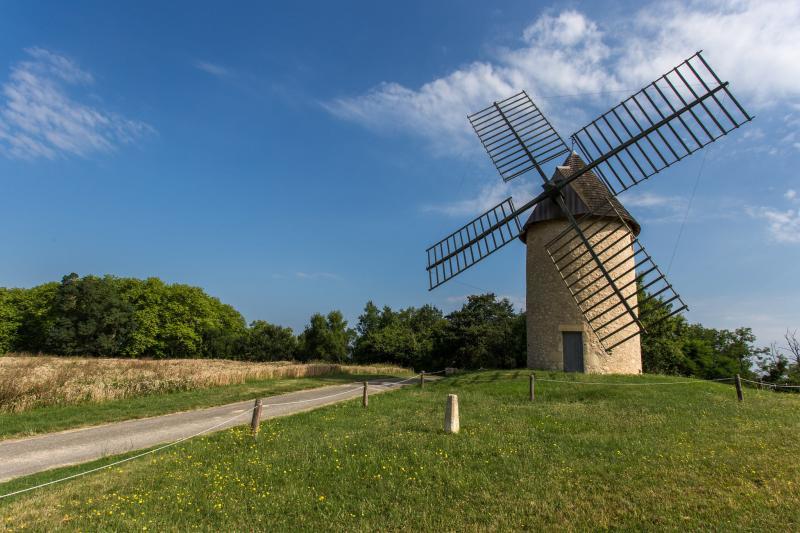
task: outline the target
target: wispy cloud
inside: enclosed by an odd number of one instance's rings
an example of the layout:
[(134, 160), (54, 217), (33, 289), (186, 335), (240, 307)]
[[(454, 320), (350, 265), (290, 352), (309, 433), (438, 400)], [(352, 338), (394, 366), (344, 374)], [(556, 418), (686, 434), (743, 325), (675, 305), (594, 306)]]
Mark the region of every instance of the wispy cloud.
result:
[(686, 199), (679, 196), (670, 196), (657, 194), (649, 192), (631, 191), (625, 193), (621, 198), (625, 205), (629, 207), (642, 207), (651, 208), (662, 207), (670, 209), (682, 209), (686, 207)]
[[(517, 207), (522, 205), (533, 197), (540, 190), (523, 177), (511, 182), (503, 182), (498, 179), (492, 183), (485, 184), (475, 196), (454, 201), (437, 204), (426, 204), (421, 207), (423, 212), (435, 213), (455, 217), (463, 218), (469, 216), (476, 216), (487, 211), (510, 196)], [(680, 222), (685, 218), (687, 209), (688, 199), (682, 196), (664, 195), (643, 191), (627, 191), (619, 198), (626, 207), (638, 212), (637, 216), (642, 222), (653, 223), (663, 223)]]
[(220, 78), (225, 78), (230, 76), (231, 72), (229, 69), (218, 64), (200, 60), (196, 60), (193, 64), (195, 68), (213, 76)]
[(498, 178), (493, 183), (483, 186), (477, 195), (473, 197), (439, 204), (424, 204), (421, 211), (442, 214), (455, 217), (476, 216), (489, 210), (510, 196), (512, 197), (515, 205), (521, 205), (532, 197), (533, 187), (526, 179), (522, 178), (509, 182), (503, 182)]
[[(383, 83), (360, 95), (343, 97), (323, 104), (332, 114), (371, 128), (401, 130), (427, 138), (435, 151), (460, 153), (475, 150), (475, 142), (463, 114), (481, 108), (491, 101), (508, 96), (523, 88), (528, 89), (557, 124), (578, 126), (565, 109), (576, 108), (576, 100), (615, 100), (659, 75), (695, 51), (696, 43), (701, 42), (710, 60), (725, 77), (735, 76), (734, 90), (756, 106), (769, 106), (792, 98), (800, 89), (800, 63), (796, 59), (796, 46), (800, 39), (800, 5), (794, 0), (717, 0), (702, 2), (689, 0), (685, 2), (664, 2), (647, 5), (623, 21), (602, 24), (575, 10), (543, 14), (522, 32), (515, 47), (496, 49), (490, 60), (473, 62), (413, 89), (391, 81)], [(561, 96), (557, 109), (542, 96)], [(606, 93), (602, 97), (586, 93)]]
[(299, 271), (294, 274), (295, 278), (303, 280), (332, 280), (339, 281), (342, 279), (339, 275), (327, 272), (305, 272)]
[(293, 279), (306, 281), (307, 280), (319, 280), (342, 281), (342, 277), (336, 274), (327, 272), (311, 272), (297, 271), (290, 274), (278, 273), (272, 273), (271, 278), (278, 280), (284, 280)]
[(377, 129), (393, 128), (413, 132), (429, 139), (434, 150), (442, 152), (461, 152), (473, 148), (474, 141), (469, 133), (465, 113), (484, 107), (487, 103), (511, 95), (522, 87), (537, 93), (592, 91), (620, 89), (619, 83), (596, 66), (610, 53), (597, 26), (576, 11), (566, 11), (557, 16), (545, 15), (528, 27), (521, 36), (519, 48), (498, 50), (495, 62), (474, 62), (443, 77), (431, 81), (414, 90), (393, 82), (386, 82), (359, 96), (342, 98), (326, 103), (325, 107), (334, 115)]
[(8, 157), (26, 159), (46, 158), (51, 159), (65, 155), (87, 156), (96, 152), (110, 152), (120, 145), (132, 142), (153, 129), (143, 122), (131, 120), (93, 104), (82, 103), (68, 94), (68, 89), (86, 89), (94, 83), (94, 77), (67, 57), (39, 48), (26, 49), (27, 59), (12, 66), (9, 78), (0, 88), (0, 153)]
[[(757, 207), (747, 207), (745, 210), (748, 215), (754, 218), (762, 220), (767, 223), (767, 229), (770, 236), (775, 242), (791, 244), (800, 244), (800, 208), (791, 208), (783, 210), (774, 207), (762, 206)], [(789, 189), (783, 195), (784, 198), (794, 205), (800, 204), (800, 200), (797, 193), (794, 189)]]
[(654, 223), (666, 223), (681, 222), (687, 217), (688, 199), (682, 196), (664, 195), (643, 191), (636, 190), (634, 191), (627, 191), (621, 195), (620, 200), (625, 207), (630, 209), (641, 222)]

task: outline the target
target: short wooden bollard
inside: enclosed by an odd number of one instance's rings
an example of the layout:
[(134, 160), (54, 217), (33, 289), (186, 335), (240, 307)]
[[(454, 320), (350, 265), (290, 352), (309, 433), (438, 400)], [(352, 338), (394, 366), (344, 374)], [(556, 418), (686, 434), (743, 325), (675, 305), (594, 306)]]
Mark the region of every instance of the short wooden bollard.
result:
[(424, 386), (424, 379), (425, 371), (421, 371), (420, 375), (420, 379), (419, 384), (420, 382), (420, 388), (423, 388)]
[(529, 385), (529, 394), (530, 400), (532, 403), (535, 399), (535, 378), (534, 374), (530, 374)]
[(363, 385), (362, 406), (366, 408), (368, 405), (368, 382), (364, 380)]
[(737, 395), (738, 401), (743, 401), (743, 394), (741, 380), (739, 373), (735, 377), (735, 384)]
[(444, 429), (446, 433), (458, 433), (460, 429), (459, 417), (458, 398), (456, 394), (449, 394), (446, 401), (445, 414)]
[(255, 400), (251, 422), (251, 431), (254, 437), (258, 434), (263, 405), (262, 403), (262, 399), (259, 398)]

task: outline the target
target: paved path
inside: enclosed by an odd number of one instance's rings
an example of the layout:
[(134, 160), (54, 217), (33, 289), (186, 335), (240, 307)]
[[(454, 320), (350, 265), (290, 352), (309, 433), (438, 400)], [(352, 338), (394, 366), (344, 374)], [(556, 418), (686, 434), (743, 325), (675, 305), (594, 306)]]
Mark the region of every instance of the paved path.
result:
[[(251, 411), (253, 399), (221, 406), (154, 417), (114, 423), (20, 439), (0, 441), (0, 482), (54, 468), (86, 462), (107, 456), (151, 447), (194, 435), (220, 423), (216, 431), (243, 424), (249, 424), (250, 416), (244, 413)], [(363, 385), (351, 383), (294, 392), (265, 398), (262, 419), (284, 416), (359, 397), (362, 393)], [(392, 389), (384, 386), (398, 380), (372, 380), (370, 384), (370, 395)], [(238, 414), (242, 415), (233, 420), (227, 421)]]

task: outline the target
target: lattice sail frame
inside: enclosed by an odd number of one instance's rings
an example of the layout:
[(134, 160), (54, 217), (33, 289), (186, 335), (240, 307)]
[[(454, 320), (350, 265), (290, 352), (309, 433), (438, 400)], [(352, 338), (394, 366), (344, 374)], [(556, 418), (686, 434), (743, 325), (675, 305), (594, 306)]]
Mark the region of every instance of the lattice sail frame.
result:
[[(602, 346), (609, 351), (655, 324), (688, 308), (640, 242), (618, 209), (609, 200), (605, 205), (577, 219), (577, 226), (570, 226), (546, 244), (546, 249), (579, 309)], [(655, 299), (661, 300), (668, 313), (654, 313), (654, 307), (645, 305)], [(584, 243), (588, 241), (610, 277), (603, 273)], [(650, 291), (644, 300), (639, 301), (639, 291)]]
[(574, 133), (571, 138), (582, 154), (587, 163), (615, 195), (639, 183), (725, 135), (752, 119), (728, 89), (728, 82), (722, 82), (702, 56), (700, 51), (679, 65)]
[(512, 241), (520, 234), (521, 228), (518, 218), (514, 216), (515, 210), (511, 196), (427, 249), (430, 291)]
[(569, 153), (569, 149), (563, 140), (525, 91), (521, 92), (468, 116), (470, 123), (504, 181), (508, 181), (524, 173)]

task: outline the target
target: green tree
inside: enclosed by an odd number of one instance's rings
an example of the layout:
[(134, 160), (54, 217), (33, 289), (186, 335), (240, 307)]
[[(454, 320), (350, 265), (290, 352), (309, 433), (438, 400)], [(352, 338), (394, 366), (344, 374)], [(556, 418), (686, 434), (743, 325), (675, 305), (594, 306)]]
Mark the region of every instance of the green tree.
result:
[(70, 355), (78, 354), (115, 356), (121, 355), (135, 326), (133, 320), (133, 307), (122, 298), (115, 279), (110, 276), (100, 278), (93, 276), (80, 277), (73, 273), (64, 277), (54, 299), (52, 310), (55, 315), (46, 337), (46, 346), (49, 351)]
[(12, 289), (0, 288), (0, 355), (13, 350), (17, 342), (18, 336), (18, 331), (22, 323), (22, 315), (19, 304), (20, 294), (20, 289)]
[(752, 365), (765, 350), (754, 347), (755, 338), (750, 328), (741, 327), (732, 331), (707, 328), (699, 324), (689, 324), (679, 315), (670, 316), (673, 307), (657, 298), (646, 299), (647, 293), (639, 286), (639, 300), (642, 312), (650, 317), (646, 332), (641, 337), (643, 368), (645, 372), (691, 376), (709, 379), (725, 377), (731, 377), (736, 374), (753, 377)]
[(780, 353), (779, 349), (774, 342), (771, 347), (758, 357), (758, 367), (761, 373), (759, 379), (769, 383), (780, 384), (790, 383), (789, 379), (792, 371), (792, 365), (787, 357)]
[(248, 360), (263, 361), (290, 360), (297, 355), (298, 342), (291, 328), (274, 325), (262, 320), (258, 320), (251, 323), (249, 328), (245, 353)]
[(638, 300), (640, 304), (640, 314), (651, 317), (646, 332), (640, 337), (643, 369), (645, 373), (655, 373), (673, 375), (692, 375), (693, 368), (683, 351), (686, 324), (684, 319), (678, 315), (669, 316), (672, 311), (672, 304), (666, 304), (658, 298), (648, 299), (648, 295), (638, 282)]
[(392, 363), (409, 367), (420, 368), (431, 368), (434, 342), (436, 331), (442, 328), (446, 322), (440, 310), (429, 305), (418, 308), (411, 307), (394, 312), (388, 305), (381, 310), (370, 301), (366, 305), (356, 327), (358, 334), (353, 351), (353, 360), (364, 363), (377, 362)]
[(350, 348), (356, 334), (354, 330), (347, 328), (347, 322), (340, 311), (334, 310), (326, 316), (315, 312), (299, 339), (300, 348), (298, 354), (303, 360), (317, 359), (338, 362), (344, 362), (350, 354)]
[(10, 304), (16, 307), (20, 322), (15, 327), (15, 333), (10, 349), (14, 351), (37, 353), (45, 350), (46, 338), (53, 320), (52, 306), (60, 284), (56, 282), (51, 282), (28, 289), (10, 289)]
[(136, 327), (130, 336), (129, 342), (124, 351), (124, 355), (131, 357), (139, 357), (146, 356), (156, 358), (168, 357), (166, 340), (162, 334), (165, 322), (165, 312), (163, 307), (168, 297), (168, 290), (164, 282), (157, 278), (149, 278), (145, 280), (128, 278), (120, 281), (123, 297), (134, 307), (133, 318)]
[(517, 314), (509, 300), (505, 298), (498, 300), (495, 295), (491, 294), (469, 296), (467, 301), (461, 309), (447, 316), (447, 325), (437, 338), (437, 366), (453, 366), (467, 368), (515, 368), (525, 357), (524, 342), (517, 337), (526, 331), (518, 325)]

